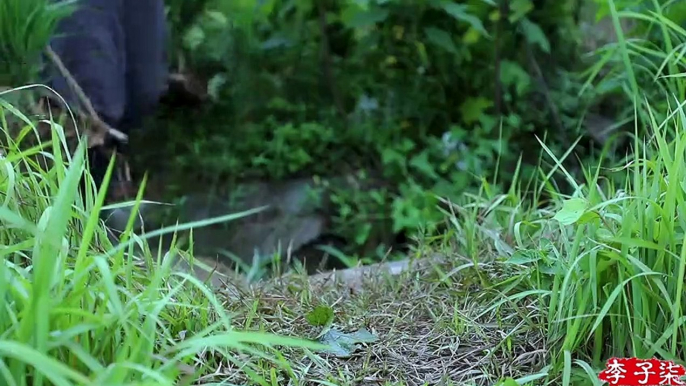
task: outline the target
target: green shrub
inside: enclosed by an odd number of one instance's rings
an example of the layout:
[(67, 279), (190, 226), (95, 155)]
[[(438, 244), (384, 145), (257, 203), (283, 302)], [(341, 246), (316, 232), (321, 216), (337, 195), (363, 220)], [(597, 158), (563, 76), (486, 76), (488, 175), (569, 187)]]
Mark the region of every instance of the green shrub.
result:
[(386, 188), (361, 194), (344, 190), (335, 193), (339, 204), (339, 232), (355, 244), (364, 244), (370, 217), (392, 222), (394, 231), (407, 233), (440, 228), (441, 212), (436, 209), (437, 194), (454, 200), (484, 179), (498, 184), (507, 183), (521, 155), (525, 155), (521, 173), (534, 177), (539, 154), (528, 151), (537, 144), (533, 134), (548, 138), (555, 151), (567, 148), (577, 138), (579, 121), (587, 102), (577, 96), (583, 82), (573, 73), (579, 61), (572, 1), (546, 1), (542, 8), (527, 0), (513, 1), (507, 10), (492, 1), (429, 1), (425, 2), (373, 1), (312, 2), (283, 0), (226, 2), (214, 0), (190, 23), (173, 21), (181, 46), (175, 47), (181, 59), (176, 65), (194, 68), (210, 76), (209, 91), (217, 104), (192, 115), (174, 109), (158, 126), (165, 131), (167, 152), (174, 155), (169, 169), (184, 175), (199, 175), (215, 182), (216, 178), (284, 178), (308, 174), (327, 178), (362, 171), (384, 181)]

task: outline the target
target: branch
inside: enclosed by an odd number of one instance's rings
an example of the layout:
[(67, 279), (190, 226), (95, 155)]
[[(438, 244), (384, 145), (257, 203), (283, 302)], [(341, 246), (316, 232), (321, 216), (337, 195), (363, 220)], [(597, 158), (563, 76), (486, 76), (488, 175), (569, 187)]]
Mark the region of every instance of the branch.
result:
[(90, 100), (76, 81), (70, 72), (63, 63), (59, 57), (50, 46), (47, 46), (45, 51), (49, 58), (58, 69), (61, 74), (66, 80), (72, 91), (76, 94), (79, 101), (87, 111), (90, 119), (93, 121), (94, 125), (98, 130), (103, 131), (115, 138), (123, 142), (128, 142), (128, 136), (122, 132), (113, 128), (103, 121), (95, 110)]

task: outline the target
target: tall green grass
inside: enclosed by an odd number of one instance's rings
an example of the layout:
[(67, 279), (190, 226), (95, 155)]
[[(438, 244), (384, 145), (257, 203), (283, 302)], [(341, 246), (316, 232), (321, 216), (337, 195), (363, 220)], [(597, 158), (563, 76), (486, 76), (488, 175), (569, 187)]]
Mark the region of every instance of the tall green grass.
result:
[(47, 44), (54, 35), (58, 22), (73, 12), (75, 0), (2, 0), (0, 4), (0, 86), (9, 87), (22, 85), (35, 81), (40, 71), (41, 55)]
[[(590, 73), (597, 75), (602, 67), (611, 69), (598, 87), (618, 87), (626, 96), (627, 111), (635, 124), (626, 161), (618, 165), (586, 165), (583, 181), (576, 181), (561, 165), (570, 152), (558, 158), (542, 141), (543, 155), (554, 162), (552, 170), (541, 170), (541, 178), (531, 186), (516, 184), (504, 194), (496, 194), (485, 187), (482, 195), (472, 197), (461, 215), (453, 217), (459, 239), (475, 261), (489, 254), (501, 257), (508, 276), (502, 282), (490, 283), (503, 296), (492, 307), (534, 298), (540, 307), (534, 312), (526, 311), (528, 323), (547, 332), (548, 362), (540, 366), (540, 373), (528, 377), (554, 385), (600, 385), (597, 375), (610, 357), (663, 358), (686, 364), (686, 298), (684, 282), (686, 278), (686, 116), (685, 72), (686, 31), (666, 17), (666, 2), (646, 1), (642, 10), (619, 10), (613, 0), (607, 0), (619, 40), (601, 50), (600, 60)], [(619, 27), (621, 18), (640, 20), (646, 38), (626, 37)], [(556, 189), (552, 176), (567, 179), (574, 193), (566, 197)], [(533, 199), (524, 199), (526, 192), (535, 191)]]
[[(560, 353), (553, 357), (561, 362), (566, 374), (571, 374), (571, 360), (577, 360), (598, 367), (610, 356), (659, 357), (678, 360), (684, 357), (684, 277), (686, 265), (686, 246), (683, 241), (686, 222), (681, 215), (684, 209), (685, 147), (684, 126), (686, 122), (683, 102), (686, 97), (686, 84), (683, 79), (686, 31), (664, 15), (675, 2), (645, 1), (642, 11), (619, 10), (613, 0), (608, 1), (618, 40), (617, 46), (608, 47), (606, 58), (621, 58), (621, 64), (611, 79), (625, 85), (628, 100), (635, 102), (634, 118), (636, 125), (631, 155), (627, 164), (606, 174), (626, 173), (625, 186), (606, 185), (602, 190), (598, 185), (602, 176), (600, 168), (588, 171), (586, 186), (577, 188), (578, 202), (585, 202), (584, 216), (593, 220), (560, 228), (559, 233), (568, 236), (557, 253), (568, 256), (564, 275), (556, 276), (550, 297), (551, 338), (561, 342)], [(627, 38), (620, 27), (621, 17), (638, 21), (639, 31), (644, 31), (644, 38)]]
[[(649, 139), (634, 135), (634, 153), (625, 165), (607, 169), (597, 165), (587, 168), (584, 182), (575, 181), (562, 165), (562, 159), (557, 157), (542, 143), (544, 151), (557, 165), (551, 171), (568, 179), (575, 191), (570, 197), (557, 192), (549, 181), (551, 173), (545, 173), (539, 186), (545, 189), (531, 201), (525, 201), (521, 185), (503, 194), (496, 194), (485, 189), (481, 195), (470, 197), (459, 216), (453, 216), (457, 238), (466, 252), (480, 265), (485, 256), (500, 256), (507, 275), (501, 282), (487, 283), (504, 296), (488, 310), (534, 298), (539, 306), (535, 312), (523, 311), (532, 327), (544, 330), (547, 336), (548, 362), (539, 375), (553, 385), (581, 385), (598, 384), (597, 374), (610, 357), (664, 358), (685, 364), (686, 330), (686, 297), (684, 293), (686, 276), (686, 158), (686, 102), (680, 102), (671, 110), (664, 121), (651, 120)], [(617, 186), (609, 177), (621, 173), (625, 182)], [(676, 137), (668, 140), (667, 133)]]
[[(642, 124), (639, 129), (641, 135), (648, 134), (642, 130), (650, 125), (650, 114), (657, 114), (660, 121), (665, 119), (670, 101), (686, 99), (686, 83), (682, 80), (686, 62), (686, 29), (672, 20), (681, 5), (676, 1), (643, 0), (634, 3), (628, 8), (625, 1), (605, 0), (603, 6), (607, 7), (615, 29), (617, 41), (600, 48), (592, 54), (597, 60), (585, 73), (587, 80), (580, 93), (593, 92), (599, 95), (611, 93), (612, 98), (625, 101), (622, 118), (633, 118), (635, 105)], [(631, 31), (622, 30), (621, 21), (628, 21), (633, 27)], [(650, 106), (646, 105), (645, 100), (651, 101)]]
[[(109, 241), (99, 214), (103, 207), (105, 189), (95, 190), (87, 170), (83, 141), (73, 156), (69, 154), (63, 128), (53, 123), (52, 142), (42, 149), (38, 146), (26, 149), (7, 135), (0, 159), (0, 285), (0, 382), (7, 385), (176, 385), (193, 383), (199, 376), (214, 373), (221, 363), (230, 363), (247, 374), (252, 384), (270, 385), (253, 361), (266, 359), (277, 363), (274, 345), (319, 347), (309, 342), (255, 332), (236, 331), (222, 305), (225, 301), (194, 277), (172, 269), (174, 259), (193, 254), (173, 246), (166, 254), (155, 256), (140, 251), (149, 251), (143, 238), (131, 232), (132, 220), (116, 246)], [(7, 133), (8, 117), (12, 115), (23, 123), (22, 132), (35, 132), (35, 124), (2, 99), (5, 93), (0, 93), (0, 126)], [(83, 177), (92, 186), (82, 195), (78, 187)], [(39, 156), (53, 160), (47, 169), (35, 160)], [(106, 184), (112, 174), (112, 163), (106, 177)]]

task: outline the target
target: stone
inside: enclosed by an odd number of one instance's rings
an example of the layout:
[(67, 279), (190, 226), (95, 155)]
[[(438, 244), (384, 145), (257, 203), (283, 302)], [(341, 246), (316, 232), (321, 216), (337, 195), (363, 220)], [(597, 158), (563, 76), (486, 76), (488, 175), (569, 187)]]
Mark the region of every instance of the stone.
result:
[[(315, 186), (312, 179), (296, 179), (291, 181), (268, 183), (260, 182), (242, 185), (224, 194), (212, 194), (205, 192), (190, 192), (183, 201), (174, 207), (175, 214), (165, 220), (163, 211), (169, 207), (149, 202), (141, 206), (141, 214), (136, 222), (136, 230), (147, 232), (176, 224), (177, 219), (180, 224), (201, 221), (266, 206), (264, 211), (226, 223), (198, 227), (193, 230), (194, 255), (211, 256), (233, 254), (247, 264), (251, 264), (255, 253), (267, 257), (277, 253), (284, 255), (288, 249), (295, 250), (317, 239), (327, 231), (327, 217), (315, 204), (319, 195), (312, 196)], [(120, 208), (107, 212), (105, 225), (116, 230), (124, 229), (129, 218), (130, 208)], [(162, 244), (168, 246), (171, 241), (171, 234), (162, 238)], [(152, 239), (149, 244), (157, 245), (160, 239)]]

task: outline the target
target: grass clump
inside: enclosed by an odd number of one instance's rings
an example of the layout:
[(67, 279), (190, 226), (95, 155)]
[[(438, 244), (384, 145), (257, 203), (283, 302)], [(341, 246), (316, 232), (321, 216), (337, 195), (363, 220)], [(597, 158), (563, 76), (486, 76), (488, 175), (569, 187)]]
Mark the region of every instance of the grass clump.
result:
[[(572, 360), (597, 366), (613, 355), (645, 358), (658, 357), (677, 360), (684, 357), (682, 346), (684, 335), (683, 310), (686, 305), (683, 296), (686, 261), (686, 246), (682, 240), (686, 224), (680, 216), (686, 197), (686, 192), (680, 183), (685, 177), (684, 153), (686, 141), (683, 131), (686, 116), (682, 105), (677, 107), (664, 123), (653, 122), (654, 136), (647, 144), (635, 140), (636, 153), (625, 167), (614, 172), (627, 174), (625, 186), (599, 188), (598, 174), (584, 187), (579, 186), (573, 198), (567, 198), (557, 216), (559, 225), (553, 228), (560, 236), (552, 249), (539, 243), (535, 250), (553, 252), (558, 258), (557, 268), (561, 270), (550, 283), (549, 320), (554, 320), (549, 331), (550, 338), (558, 342), (560, 351), (553, 357), (569, 369)], [(676, 138), (672, 142), (667, 139), (666, 133), (676, 133)], [(537, 239), (542, 240), (548, 238), (541, 234)]]
[[(637, 135), (633, 143), (634, 152), (623, 167), (604, 169), (599, 165), (585, 170), (585, 183), (576, 182), (561, 165), (562, 161), (543, 146), (556, 165), (547, 178), (558, 171), (574, 187), (572, 194), (559, 193), (550, 183), (534, 186), (534, 200), (525, 200), (519, 187), (501, 195), (484, 195), (471, 200), (462, 210), (461, 216), (453, 218), (459, 239), (474, 261), (493, 261), (509, 272), (502, 281), (490, 283), (486, 288), (504, 295), (504, 299), (493, 304), (494, 309), (506, 305), (525, 310), (534, 302), (541, 312), (533, 322), (545, 331), (548, 353), (543, 371), (550, 384), (575, 385), (598, 383), (597, 375), (609, 357), (659, 358), (684, 363), (684, 281), (686, 270), (685, 222), (682, 215), (686, 194), (682, 181), (686, 178), (685, 105), (681, 104), (672, 109), (664, 123), (652, 119), (652, 138), (641, 141)], [(618, 173), (624, 184), (612, 182)], [(547, 189), (548, 200), (544, 201), (540, 193)]]
[(41, 68), (38, 64), (48, 41), (54, 36), (59, 21), (74, 12), (74, 0), (61, 0), (57, 1), (45, 0), (8, 0), (0, 3), (0, 65), (0, 88), (26, 84), (39, 77)]
[[(255, 358), (279, 368), (270, 345), (291, 344), (312, 348), (319, 347), (311, 343), (254, 332), (241, 332), (233, 328), (232, 316), (225, 311), (222, 299), (194, 277), (174, 269), (175, 260), (193, 255), (173, 246), (166, 254), (155, 256), (140, 251), (148, 250), (145, 241), (127, 229), (114, 246), (100, 219), (105, 190), (96, 191), (86, 170), (84, 141), (72, 157), (68, 154), (63, 128), (53, 122), (52, 141), (42, 151), (40, 146), (24, 150), (7, 136), (0, 161), (1, 222), (0, 298), (4, 301), (0, 311), (0, 377), (6, 385), (84, 385), (97, 384), (120, 385), (146, 384), (167, 385), (188, 384), (221, 365), (243, 370), (255, 384), (267, 384), (253, 369)], [(23, 132), (35, 132), (35, 123), (0, 99), (0, 122), (6, 131), (8, 116), (14, 114), (25, 126)], [(37, 157), (50, 159), (50, 167), (36, 161)], [(80, 181), (85, 180), (90, 187), (80, 191)], [(108, 182), (112, 169), (111, 165), (107, 175)]]

